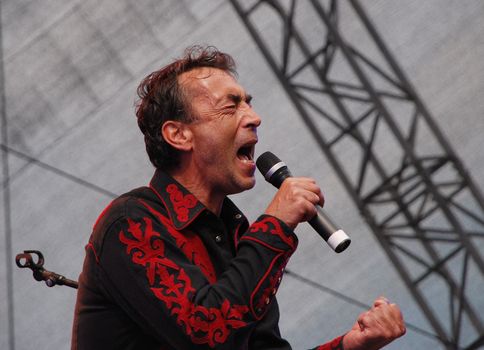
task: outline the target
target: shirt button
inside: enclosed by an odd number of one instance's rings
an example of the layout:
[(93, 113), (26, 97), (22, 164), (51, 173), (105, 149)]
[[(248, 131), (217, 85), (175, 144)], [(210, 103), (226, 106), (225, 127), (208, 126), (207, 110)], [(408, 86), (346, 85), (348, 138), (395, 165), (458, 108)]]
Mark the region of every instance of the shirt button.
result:
[(265, 303), (268, 305), (270, 303), (270, 299), (268, 298), (266, 298)]
[(242, 217), (243, 216), (239, 213), (238, 212), (235, 216), (235, 219), (241, 219)]
[(218, 243), (222, 242), (222, 236), (221, 235), (217, 235), (215, 238), (215, 242)]

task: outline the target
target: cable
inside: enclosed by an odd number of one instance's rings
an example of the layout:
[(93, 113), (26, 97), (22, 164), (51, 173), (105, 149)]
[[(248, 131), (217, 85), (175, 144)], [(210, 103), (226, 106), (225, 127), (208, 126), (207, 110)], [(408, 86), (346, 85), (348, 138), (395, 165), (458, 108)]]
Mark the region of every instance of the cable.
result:
[[(0, 146), (4, 153), (3, 160), (8, 152), (18, 157), (28, 161), (40, 167), (50, 171), (60, 176), (97, 192), (113, 198), (117, 197), (117, 194), (82, 179), (43, 162), (33, 157), (11, 148), (2, 143)], [(371, 306), (357, 300), (328, 287), (304, 277), (290, 270), (286, 269), (285, 274), (303, 283), (316, 289), (331, 295), (350, 304), (363, 309), (369, 309)], [(446, 343), (447, 342), (436, 335), (410, 323), (406, 322), (406, 327), (424, 336)], [(4, 183), (4, 192), (8, 194), (9, 186), (8, 175), (7, 179)], [(4, 166), (4, 178), (5, 176), (5, 168), (8, 172), (8, 167)], [(4, 203), (5, 207), (9, 210), (10, 206)], [(6, 197), (4, 194), (4, 200)]]
[[(28, 161), (38, 166), (54, 173), (60, 176), (76, 183), (80, 185), (88, 188), (96, 192), (103, 194), (112, 198), (116, 198), (118, 195), (108, 190), (89, 182), (78, 177), (68, 173), (60, 169), (45, 163), (33, 157), (19, 151), (13, 149), (9, 147), (2, 143), (0, 147), (5, 153), (10, 153), (18, 157)], [(4, 183), (4, 188), (9, 184), (8, 178)]]
[[(11, 148), (2, 143), (0, 146), (4, 153), (5, 154), (10, 153), (18, 157), (28, 161), (40, 167), (50, 171), (58, 175), (97, 192), (113, 198), (117, 197), (117, 194), (82, 179), (57, 168), (43, 162), (33, 157)], [(370, 308), (371, 306), (357, 300), (328, 287), (304, 277), (290, 270), (286, 269), (285, 274), (303, 283), (316, 289), (331, 295), (350, 304), (366, 310)], [(436, 335), (410, 323), (406, 322), (407, 329), (412, 330), (424, 336), (446, 343), (447, 342)], [(5, 190), (8, 185), (8, 178), (3, 185)]]
[[(325, 293), (329, 294), (350, 304), (366, 310), (370, 309), (371, 306), (357, 300), (341, 293), (331, 288), (325, 286), (319, 283), (302, 276), (299, 274), (292, 271), (293, 270), (285, 269), (285, 274), (305, 284)], [(422, 335), (439, 341), (445, 344), (449, 344), (447, 340), (442, 339), (437, 335), (427, 331), (419, 327), (405, 321), (406, 328), (410, 330), (414, 331)]]

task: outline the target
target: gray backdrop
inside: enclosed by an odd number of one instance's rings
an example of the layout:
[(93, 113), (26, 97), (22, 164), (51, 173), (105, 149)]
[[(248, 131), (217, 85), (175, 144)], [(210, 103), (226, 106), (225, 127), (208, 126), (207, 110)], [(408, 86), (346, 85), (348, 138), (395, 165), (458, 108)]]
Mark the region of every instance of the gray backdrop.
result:
[[(45, 254), (47, 268), (76, 279), (81, 269), (84, 250), (92, 225), (100, 212), (111, 200), (109, 192), (119, 194), (149, 181), (153, 170), (148, 161), (134, 115), (135, 90), (141, 78), (179, 55), (185, 47), (194, 43), (211, 44), (233, 55), (237, 61), (241, 83), (255, 96), (254, 107), (263, 118), (257, 154), (269, 149), (282, 156), (297, 174), (315, 177), (325, 191), (328, 211), (354, 239), (350, 250), (337, 256), (305, 224), (298, 227), (300, 244), (288, 267), (303, 276), (366, 304), (382, 293), (400, 305), (408, 322), (427, 331), (432, 331), (345, 192), (337, 177), (321, 154), (229, 3), (221, 0), (173, 0), (169, 1), (91, 0), (1, 0), (1, 18), (8, 146), (15, 151), (8, 154), (11, 230), (5, 230), (5, 201), (0, 201), (0, 254), (3, 259), (0, 272), (0, 349), (8, 349), (8, 303), (12, 306), (16, 349), (69, 349), (75, 290), (65, 287), (49, 288), (33, 280), (30, 271), (17, 269), (12, 260), (5, 261), (9, 239), (14, 255), (25, 249), (39, 249)], [(478, 184), (483, 188), (484, 154), (483, 150), (484, 110), (484, 2), (480, 0), (369, 0), (362, 1), (383, 37)], [(311, 348), (348, 330), (363, 309), (287, 275), (279, 292), (282, 331), (296, 349)], [(252, 220), (263, 211), (274, 190), (258, 175), (257, 188), (233, 198)], [(432, 338), (409, 329), (408, 334), (387, 349), (442, 349)], [(8, 270), (13, 274), (13, 298), (8, 298), (6, 278)], [(484, 306), (484, 289), (474, 289), (473, 299)], [(78, 178), (100, 188), (89, 186)]]

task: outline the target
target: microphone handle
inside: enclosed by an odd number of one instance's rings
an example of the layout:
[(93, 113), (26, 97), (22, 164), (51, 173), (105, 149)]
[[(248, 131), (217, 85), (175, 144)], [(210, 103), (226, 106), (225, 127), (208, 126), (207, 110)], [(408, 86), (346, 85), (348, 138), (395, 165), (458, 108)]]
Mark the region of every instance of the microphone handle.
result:
[[(337, 254), (345, 250), (350, 244), (351, 240), (344, 231), (336, 226), (327, 215), (323, 212), (322, 208), (317, 205), (316, 204), (317, 214), (311, 219), (308, 222), (313, 228), (327, 243)], [(277, 188), (279, 189), (284, 180), (293, 176), (285, 164), (281, 162), (278, 169), (274, 173), (266, 174), (266, 179)]]
[(323, 211), (320, 207), (316, 205), (317, 213), (312, 219), (308, 220), (308, 222), (318, 233), (326, 242), (334, 231), (335, 233), (339, 229), (333, 224), (331, 220)]
[(333, 223), (329, 217), (320, 207), (316, 205), (317, 213), (313, 218), (308, 221), (308, 222), (313, 228), (327, 243), (337, 254), (345, 250), (350, 244), (351, 240), (343, 230), (339, 228)]

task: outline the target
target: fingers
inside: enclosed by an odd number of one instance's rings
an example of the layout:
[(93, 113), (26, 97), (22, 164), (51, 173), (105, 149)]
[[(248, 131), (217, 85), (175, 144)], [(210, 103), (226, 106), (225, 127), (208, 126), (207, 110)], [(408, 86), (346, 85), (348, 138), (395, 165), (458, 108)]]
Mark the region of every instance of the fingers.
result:
[(389, 343), (405, 334), (406, 330), (404, 323), (402, 314), (397, 304), (392, 303), (385, 297), (381, 296), (375, 300), (372, 308), (367, 311), (360, 314), (352, 329), (345, 335), (344, 340), (345, 349), (351, 350), (356, 349), (374, 350), (379, 349)]
[(385, 297), (383, 296), (379, 296), (374, 302), (373, 306), (376, 307), (380, 306), (381, 305), (390, 305), (390, 301)]
[(285, 180), (283, 184), (292, 190), (295, 197), (300, 195), (314, 205), (319, 204), (317, 205), (324, 206), (324, 197), (322, 192), (320, 188), (316, 183), (314, 179), (310, 178), (302, 177), (293, 177)]
[(373, 308), (367, 312), (367, 318), (365, 321), (376, 324), (380, 329), (384, 338), (388, 338), (395, 339), (405, 334), (406, 330), (403, 319), (403, 316), (400, 309), (397, 304), (390, 302), (385, 296), (379, 296), (374, 302)]
[(285, 180), (276, 194), (274, 198), (267, 208), (265, 213), (277, 217), (293, 229), (301, 222), (309, 220), (316, 215), (317, 211), (315, 205), (324, 205), (324, 197), (321, 190), (314, 179), (301, 177), (293, 177)]
[(317, 204), (323, 207), (325, 202), (324, 196), (321, 189), (316, 183), (313, 179), (308, 178), (309, 182), (308, 181), (308, 186), (307, 190), (315, 194), (318, 197), (314, 197), (316, 201), (312, 204)]
[(285, 181), (281, 187), (279, 192), (283, 195), (286, 200), (286, 208), (292, 208), (292, 212), (297, 216), (296, 220), (299, 222), (306, 221), (310, 219), (316, 215), (316, 210), (315, 205), (321, 201), (321, 191), (312, 179), (306, 178), (290, 178)]

